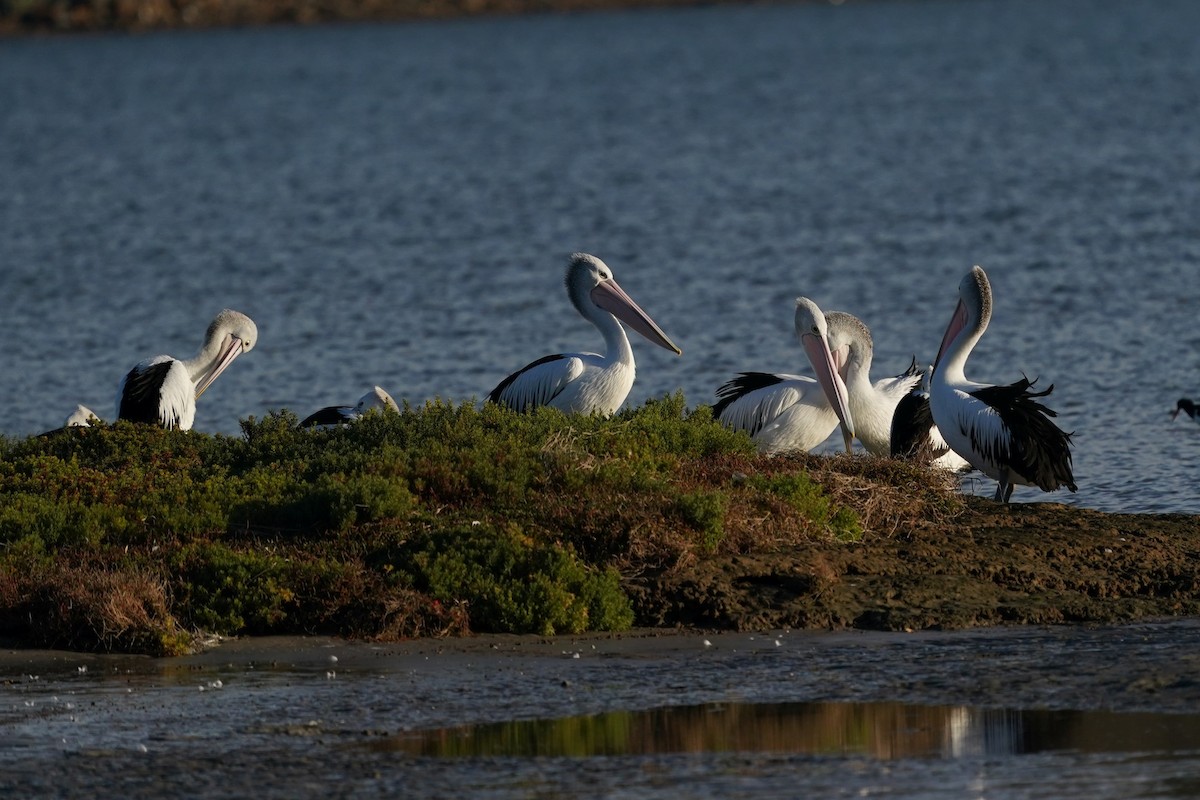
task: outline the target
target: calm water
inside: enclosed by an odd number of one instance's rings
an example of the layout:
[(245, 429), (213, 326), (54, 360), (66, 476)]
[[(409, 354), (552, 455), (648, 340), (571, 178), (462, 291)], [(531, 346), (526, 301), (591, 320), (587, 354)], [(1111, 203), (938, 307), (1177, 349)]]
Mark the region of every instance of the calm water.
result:
[(821, 634), (784, 632), (621, 640), (523, 637), (384, 645), (327, 641), (230, 642), (205, 655), (163, 660), (69, 654), (0, 654), (0, 790), (8, 797), (478, 797), (749, 797), (1076, 798), (1195, 797), (1200, 786), (1200, 732), (1195, 675), (1200, 626), (1193, 619), (1097, 629), (1059, 628), (916, 634)]
[(875, 332), (877, 376), (899, 372), (914, 354), (931, 360), (955, 301), (958, 279), (976, 262), (989, 269), (996, 315), (968, 370), (975, 379), (1008, 382), (1025, 373), (1056, 385), (1051, 404), (1076, 437), (1077, 494), (1053, 498), (1105, 510), (1200, 512), (1194, 486), (1200, 426), (1167, 416), (1179, 396), (1200, 394), (1196, 219), (1199, 208), (1200, 5), (1188, 0), (1005, 0), (897, 2), (821, 6), (711, 8), (374, 26), (55, 38), (0, 42), (0, 329), (0, 432), (18, 437), (56, 426), (79, 401), (111, 418), (114, 388), (132, 363), (154, 354), (193, 355), (210, 317), (228, 305), (257, 320), (262, 339), (201, 401), (196, 428), (236, 434), (239, 419), (285, 406), (302, 414), (331, 403), (352, 402), (375, 383), (410, 401), (480, 398), (511, 370), (548, 352), (598, 348), (602, 342), (566, 302), (560, 279), (568, 252), (585, 249), (606, 259), (625, 288), (685, 350), (682, 359), (637, 340), (639, 376), (630, 402), (680, 389), (697, 405), (739, 369), (808, 370), (792, 332), (792, 299), (799, 294), (860, 316)]

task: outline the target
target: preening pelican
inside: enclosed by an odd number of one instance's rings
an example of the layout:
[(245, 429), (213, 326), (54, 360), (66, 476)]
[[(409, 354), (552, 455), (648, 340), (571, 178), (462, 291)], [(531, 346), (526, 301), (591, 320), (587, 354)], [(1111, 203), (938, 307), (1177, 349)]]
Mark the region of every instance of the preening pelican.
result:
[(518, 411), (548, 405), (570, 413), (612, 415), (625, 400), (634, 383), (635, 365), (632, 349), (619, 319), (654, 343), (677, 354), (682, 352), (658, 326), (619, 286), (606, 263), (592, 255), (577, 253), (570, 257), (565, 280), (568, 296), (578, 312), (601, 332), (606, 342), (606, 354), (574, 353), (550, 355), (537, 360), (505, 378), (488, 395), (487, 400)]
[(1034, 399), (1050, 395), (1053, 385), (1040, 392), (1030, 391), (1034, 383), (1026, 378), (1004, 387), (970, 382), (965, 377), (965, 362), (988, 326), (992, 309), (992, 292), (985, 272), (977, 265), (960, 282), (958, 304), (942, 340), (930, 384), (930, 403), (933, 419), (949, 446), (978, 470), (998, 481), (995, 500), (1008, 503), (1015, 485), (1036, 486), (1047, 492), (1063, 487), (1076, 491), (1069, 447), (1072, 434), (1065, 433), (1050, 420), (1057, 414)]
[(1171, 414), (1172, 419), (1175, 419), (1177, 415), (1181, 412), (1185, 413), (1189, 418), (1196, 421), (1200, 421), (1200, 418), (1197, 417), (1198, 410), (1194, 402), (1188, 398), (1182, 398), (1177, 401), (1176, 409)]
[(389, 393), (376, 385), (373, 390), (363, 395), (354, 406), (333, 406), (322, 408), (307, 417), (299, 423), (299, 427), (332, 426), (354, 422), (372, 409), (378, 409), (383, 413), (390, 411), (399, 413), (399, 406)]
[(847, 388), (839, 372), (839, 365), (831, 352), (826, 317), (812, 300), (802, 297), (796, 299), (795, 331), (816, 374), (816, 380), (805, 376), (754, 372), (742, 373), (716, 390), (717, 401), (713, 408), (714, 417), (733, 429), (746, 431), (756, 443), (760, 452), (772, 454), (810, 450), (822, 443), (836, 427), (841, 426), (846, 450), (850, 452), (855, 426), (847, 395)]
[(203, 347), (195, 357), (184, 361), (162, 354), (140, 362), (122, 379), (117, 396), (117, 418), (137, 422), (187, 430), (193, 426), (196, 401), (237, 356), (252, 349), (258, 338), (255, 322), (242, 313), (225, 308), (209, 325)]

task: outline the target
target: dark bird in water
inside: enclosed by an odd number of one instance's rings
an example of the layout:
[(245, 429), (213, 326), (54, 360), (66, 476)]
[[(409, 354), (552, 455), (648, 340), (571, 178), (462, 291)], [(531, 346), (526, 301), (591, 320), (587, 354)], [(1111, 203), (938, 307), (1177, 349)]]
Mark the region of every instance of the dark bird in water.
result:
[(1193, 420), (1200, 421), (1200, 418), (1197, 417), (1197, 408), (1194, 402), (1188, 398), (1182, 398), (1177, 401), (1177, 405), (1171, 415), (1172, 419), (1176, 418), (1181, 411)]

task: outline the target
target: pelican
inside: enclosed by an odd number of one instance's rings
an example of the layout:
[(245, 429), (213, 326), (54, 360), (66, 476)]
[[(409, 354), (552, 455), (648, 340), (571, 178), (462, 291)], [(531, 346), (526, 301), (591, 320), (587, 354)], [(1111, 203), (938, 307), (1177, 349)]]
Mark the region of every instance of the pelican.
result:
[(929, 389), (933, 366), (929, 365), (920, 375), (919, 384), (900, 400), (894, 410), (890, 433), (890, 455), (901, 459), (914, 460), (957, 471), (971, 469), (970, 464), (949, 447), (934, 423), (931, 410)]
[(990, 285), (983, 269), (976, 265), (959, 284), (959, 301), (942, 341), (930, 383), (930, 408), (935, 423), (951, 448), (984, 474), (998, 481), (995, 500), (1008, 503), (1015, 485), (1036, 486), (1047, 492), (1063, 487), (1076, 491), (1069, 447), (1072, 434), (1065, 433), (1050, 420), (1057, 414), (1034, 399), (1050, 395), (1053, 385), (1040, 392), (1030, 391), (1034, 383), (1026, 378), (1005, 387), (969, 382), (964, 375), (966, 361), (991, 320), (992, 298)]
[(89, 427), (94, 423), (98, 423), (102, 422), (97, 415), (89, 408), (80, 404), (66, 417), (63, 423), (63, 428), (76, 427)]
[(591, 353), (572, 353), (544, 356), (503, 379), (487, 397), (489, 401), (520, 412), (546, 404), (569, 413), (612, 415), (626, 399), (635, 379), (635, 364), (632, 349), (619, 319), (654, 343), (677, 354), (682, 352), (658, 326), (617, 284), (608, 266), (597, 257), (578, 252), (570, 257), (565, 280), (568, 295), (576, 310), (599, 330), (605, 339), (606, 351), (603, 356)]
[(256, 325), (248, 316), (226, 308), (218, 314), (208, 327), (203, 347), (195, 357), (183, 361), (163, 354), (137, 363), (122, 380), (118, 392), (116, 407), (118, 419), (187, 430), (193, 426), (196, 401), (237, 356), (252, 349), (258, 339)]
[(1194, 402), (1188, 398), (1182, 398), (1177, 401), (1176, 407), (1171, 416), (1174, 420), (1180, 412), (1185, 413), (1191, 420), (1200, 421), (1197, 416), (1198, 410)]
[[(930, 365), (919, 373), (918, 382), (895, 406), (890, 427), (890, 455), (897, 458), (917, 461), (934, 467), (958, 472), (971, 470), (971, 464), (952, 450), (933, 421), (929, 389), (934, 366)], [(916, 370), (915, 359), (911, 369)]]
[(89, 408), (80, 404), (66, 417), (61, 427), (37, 435), (41, 437), (55, 436), (73, 428), (90, 427), (94, 424), (101, 424), (102, 420)]
[(333, 406), (322, 408), (307, 417), (299, 423), (299, 427), (323, 427), (354, 422), (373, 408), (385, 413), (389, 411), (399, 413), (399, 406), (389, 393), (376, 385), (373, 390), (363, 395), (354, 406)]
[(830, 348), (829, 329), (825, 316), (813, 301), (802, 296), (796, 300), (795, 323), (796, 334), (817, 376), (815, 380), (806, 376), (754, 372), (742, 373), (716, 390), (717, 401), (713, 408), (713, 416), (733, 429), (746, 431), (756, 443), (760, 452), (772, 454), (810, 450), (822, 443), (836, 427), (841, 426), (846, 451), (850, 452), (855, 429), (847, 394), (847, 389)]

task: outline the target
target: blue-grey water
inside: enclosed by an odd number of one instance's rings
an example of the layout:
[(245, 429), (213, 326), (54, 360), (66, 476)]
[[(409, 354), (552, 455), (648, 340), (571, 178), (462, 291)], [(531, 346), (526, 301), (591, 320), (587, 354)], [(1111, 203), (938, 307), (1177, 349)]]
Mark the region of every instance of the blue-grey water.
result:
[[(992, 278), (996, 314), (967, 369), (975, 380), (1010, 382), (1024, 373), (1056, 388), (1049, 402), (1074, 440), (1078, 494), (1051, 498), (1103, 510), (1199, 512), (1200, 424), (1168, 417), (1177, 397), (1200, 394), (1200, 328), (1196, 325), (1200, 195), (1200, 5), (1188, 0), (1000, 0), (742, 6), (353, 26), (0, 40), (0, 432), (17, 437), (56, 427), (78, 402), (111, 419), (114, 389), (131, 364), (156, 353), (192, 356), (212, 315), (228, 305), (254, 317), (261, 339), (200, 401), (196, 429), (236, 434), (239, 419), (287, 406), (302, 415), (324, 405), (352, 402), (375, 383), (406, 400), (482, 398), (505, 374), (546, 353), (600, 348), (599, 336), (570, 308), (561, 285), (567, 254), (580, 249), (605, 258), (624, 287), (684, 349), (681, 358), (636, 339), (639, 374), (630, 403), (682, 389), (691, 405), (711, 402), (713, 389), (740, 370), (808, 371), (791, 329), (794, 296), (861, 316), (875, 334), (877, 377), (933, 357), (965, 271), (981, 263)], [(1018, 489), (1016, 500), (1041, 499), (1037, 490)]]
[(484, 797), (489, 798), (828, 798), (839, 797), (1129, 800), (1133, 798), (1196, 797), (1200, 784), (1200, 684), (1195, 680), (1200, 627), (1194, 619), (1101, 628), (1060, 627), (916, 634), (783, 632), (612, 638), (503, 637), (390, 644), (279, 640), (229, 642), (204, 655), (167, 659), (0, 651), (0, 790), (5, 797), (256, 798)]

